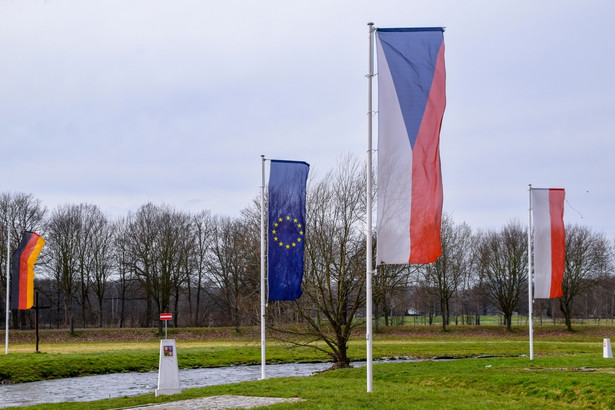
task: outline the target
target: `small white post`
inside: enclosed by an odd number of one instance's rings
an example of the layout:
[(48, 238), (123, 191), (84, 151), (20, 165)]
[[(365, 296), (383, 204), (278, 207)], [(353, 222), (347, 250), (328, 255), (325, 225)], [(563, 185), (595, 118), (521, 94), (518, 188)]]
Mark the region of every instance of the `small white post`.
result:
[(603, 358), (613, 359), (612, 349), (611, 348), (611, 343), (610, 338), (604, 338), (603, 343)]

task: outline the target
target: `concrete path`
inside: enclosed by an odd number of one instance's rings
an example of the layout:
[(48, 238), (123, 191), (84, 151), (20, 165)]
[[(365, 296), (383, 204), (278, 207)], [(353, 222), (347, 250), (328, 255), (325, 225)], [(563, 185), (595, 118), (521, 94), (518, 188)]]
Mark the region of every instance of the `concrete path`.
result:
[(185, 400), (173, 402), (136, 407), (131, 407), (130, 410), (193, 410), (216, 409), (251, 408), (272, 405), (278, 403), (285, 402), (300, 401), (303, 399), (295, 398), (286, 399), (284, 398), (260, 397), (243, 396), (226, 395), (222, 396), (216, 396)]

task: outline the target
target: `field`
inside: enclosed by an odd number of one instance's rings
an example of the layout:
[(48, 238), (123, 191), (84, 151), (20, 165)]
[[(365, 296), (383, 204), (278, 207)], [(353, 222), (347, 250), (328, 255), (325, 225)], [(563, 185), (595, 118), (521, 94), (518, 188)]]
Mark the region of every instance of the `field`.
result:
[[(155, 398), (153, 394), (129, 398), (114, 399), (89, 403), (88, 408), (100, 409), (126, 407), (142, 404), (214, 395), (229, 394), (304, 398), (303, 402), (275, 405), (280, 408), (484, 408), (496, 406), (504, 408), (615, 408), (615, 361), (602, 358), (602, 339), (615, 337), (615, 328), (611, 326), (591, 326), (585, 325), (571, 333), (558, 326), (544, 326), (535, 329), (535, 360), (529, 361), (527, 329), (519, 327), (508, 333), (502, 326), (451, 326), (449, 331), (443, 332), (436, 326), (412, 326), (382, 327), (374, 337), (374, 358), (391, 357), (431, 359), (436, 358), (456, 358), (461, 360), (383, 364), (374, 366), (374, 392), (366, 394), (365, 369), (360, 368), (331, 371), (304, 378), (275, 379), (186, 390), (180, 395)], [(151, 329), (127, 330), (87, 330), (70, 337), (65, 331), (46, 331), (41, 334), (40, 353), (34, 353), (33, 334), (29, 332), (11, 332), (10, 354), (0, 356), (0, 381), (11, 382), (114, 372), (156, 370), (158, 362), (159, 336)], [(179, 363), (181, 368), (226, 366), (234, 364), (260, 364), (260, 347), (257, 329), (244, 329), (239, 335), (231, 329), (173, 329), (168, 336), (177, 340)], [(293, 348), (268, 339), (267, 355), (268, 363), (328, 361), (328, 357), (309, 348)], [(350, 344), (350, 354), (354, 361), (365, 359), (364, 334), (358, 333)], [(83, 404), (64, 404), (60, 405), (46, 405), (32, 408), (82, 408)]]

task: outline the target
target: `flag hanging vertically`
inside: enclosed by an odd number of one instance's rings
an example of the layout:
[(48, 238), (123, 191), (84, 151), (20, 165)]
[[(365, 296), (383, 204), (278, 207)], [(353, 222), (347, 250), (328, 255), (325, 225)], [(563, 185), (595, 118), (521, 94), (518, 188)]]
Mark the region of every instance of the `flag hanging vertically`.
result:
[(301, 286), (303, 276), (304, 258), (306, 187), (309, 166), (306, 162), (293, 161), (271, 160), (269, 184), (269, 196), (268, 251), (268, 301), (294, 300), (300, 297), (302, 293)]
[(440, 231), (443, 195), (439, 149), (440, 130), (446, 102), (443, 28), (411, 28), (387, 29), (377, 28), (378, 92), (378, 121), (379, 127), (378, 150), (377, 207), (377, 263), (395, 264), (428, 263), (435, 261), (441, 253)]
[(11, 262), (11, 301), (10, 305), (12, 310), (25, 310), (29, 309), (33, 306), (34, 292), (34, 276), (33, 267), (43, 246), (46, 241), (37, 233), (25, 231), (22, 239), (17, 248), (12, 255)]
[(563, 219), (565, 193), (564, 189), (541, 189), (531, 188), (534, 229), (534, 298), (538, 299), (545, 298), (556, 298), (562, 296), (562, 284), (565, 267), (565, 229)]

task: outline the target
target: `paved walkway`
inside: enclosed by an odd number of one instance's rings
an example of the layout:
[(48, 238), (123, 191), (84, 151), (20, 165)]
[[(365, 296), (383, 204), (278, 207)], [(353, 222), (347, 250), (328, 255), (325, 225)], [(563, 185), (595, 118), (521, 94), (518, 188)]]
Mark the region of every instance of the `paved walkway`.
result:
[(286, 399), (282, 398), (241, 396), (225, 395), (223, 396), (216, 396), (185, 400), (160, 404), (150, 405), (138, 407), (131, 407), (130, 410), (193, 410), (216, 409), (251, 408), (272, 405), (278, 403), (285, 402), (300, 401), (303, 399), (295, 398)]

